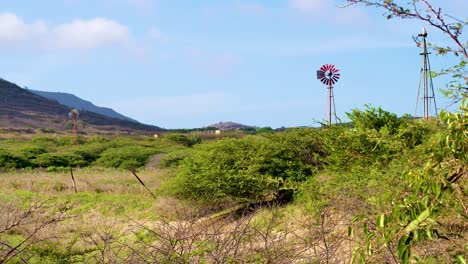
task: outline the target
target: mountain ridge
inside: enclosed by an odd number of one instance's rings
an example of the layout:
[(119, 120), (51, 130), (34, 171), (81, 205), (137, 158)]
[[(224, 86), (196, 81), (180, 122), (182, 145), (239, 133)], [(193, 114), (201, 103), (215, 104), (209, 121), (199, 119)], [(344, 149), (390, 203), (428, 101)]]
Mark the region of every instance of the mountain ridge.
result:
[[(69, 125), (71, 121), (68, 116), (71, 107), (61, 104), (55, 100), (48, 99), (32, 92), (4, 79), (0, 78), (0, 115), (0, 128), (5, 129), (47, 129), (57, 131), (66, 131), (70, 129)], [(165, 130), (156, 126), (143, 124), (138, 122), (120, 119), (106, 116), (89, 111), (82, 111), (80, 114), (81, 133), (103, 133), (107, 134), (130, 133), (134, 132), (139, 133), (150, 133)]]
[(27, 89), (31, 92), (52, 100), (56, 100), (60, 104), (82, 111), (84, 110), (89, 111), (110, 117), (136, 122), (141, 123), (136, 120), (119, 113), (111, 108), (96, 106), (91, 102), (87, 100), (81, 98), (71, 93), (60, 92), (38, 91), (40, 90)]

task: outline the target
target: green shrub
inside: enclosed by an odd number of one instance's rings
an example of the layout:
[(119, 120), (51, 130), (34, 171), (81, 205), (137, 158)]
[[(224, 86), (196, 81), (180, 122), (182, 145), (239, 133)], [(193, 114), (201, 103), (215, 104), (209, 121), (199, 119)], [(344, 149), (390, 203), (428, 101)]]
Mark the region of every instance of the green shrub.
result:
[(355, 128), (356, 128), (360, 131), (367, 129), (373, 129), (379, 132), (382, 128), (386, 128), (389, 134), (393, 135), (397, 133), (399, 127), (402, 122), (397, 116), (396, 114), (384, 110), (380, 107), (376, 108), (369, 105), (365, 105), (365, 109), (364, 111), (357, 109), (352, 109), (351, 113), (345, 113), (351, 120)]
[(393, 158), (402, 153), (404, 148), (402, 143), (398, 138), (376, 132), (375, 130), (360, 131), (344, 130), (339, 135), (335, 135), (335, 140), (329, 142), (328, 146), (330, 155), (326, 159), (329, 169), (336, 170), (350, 170), (354, 168), (365, 168), (373, 165), (377, 165), (383, 168), (390, 163)]
[(86, 143), (88, 144), (95, 143), (106, 143), (110, 141), (110, 140), (104, 137), (100, 136), (99, 136), (93, 135), (95, 136), (92, 136), (86, 139)]
[(128, 147), (116, 148), (112, 148), (108, 149), (102, 153), (99, 159), (97, 159), (95, 163), (96, 165), (110, 168), (133, 169), (144, 166), (148, 160), (150, 156), (159, 153), (159, 151), (153, 148), (147, 148), (140, 146), (126, 146)]
[(200, 136), (196, 135), (191, 135), (193, 136), (188, 137), (184, 135), (178, 134), (168, 134), (170, 135), (165, 135), (164, 138), (178, 144), (189, 147), (193, 146), (193, 145), (201, 143), (202, 140)]
[(64, 146), (70, 146), (76, 144), (82, 144), (86, 141), (85, 140), (83, 137), (79, 136), (75, 137), (76, 136), (60, 136), (62, 137), (58, 137), (56, 141), (57, 143), (57, 145)]
[(3, 149), (0, 149), (0, 168), (12, 169), (13, 168), (24, 168), (31, 167), (32, 165), (30, 161), (24, 157), (19, 155), (15, 155)]
[(49, 152), (45, 148), (37, 146), (28, 146), (21, 148), (18, 152), (23, 156), (30, 160), (37, 158), (40, 154), (43, 154)]
[(106, 143), (98, 143), (93, 141), (93, 143), (77, 146), (71, 149), (70, 150), (69, 152), (75, 155), (76, 155), (80, 156), (83, 161), (88, 165), (90, 165), (97, 160), (106, 149), (110, 148), (110, 144)]
[(179, 166), (185, 158), (187, 158), (190, 154), (191, 153), (187, 150), (186, 149), (179, 151), (175, 151), (168, 154), (167, 157), (163, 158), (160, 162), (160, 166), (163, 168), (174, 168)]
[(283, 145), (288, 149), (293, 152), (295, 156), (303, 163), (321, 168), (324, 162), (324, 158), (329, 155), (326, 148), (325, 143), (323, 139), (323, 134), (320, 130), (316, 129), (308, 128), (302, 128), (300, 129), (288, 129), (287, 131), (280, 133), (271, 133), (264, 136), (269, 138)]
[(295, 153), (282, 144), (269, 139), (251, 136), (240, 139), (224, 139), (211, 144), (200, 145), (193, 153), (182, 161), (177, 174), (170, 186), (177, 195), (213, 202), (221, 202), (226, 200), (243, 201), (254, 201), (263, 200), (273, 195), (284, 183), (302, 181), (312, 174), (313, 168), (303, 163), (296, 157)]
[(40, 155), (35, 159), (33, 161), (36, 166), (45, 168), (52, 167), (82, 167), (87, 165), (85, 161), (78, 155), (70, 153), (45, 153)]
[(403, 144), (406, 148), (411, 149), (423, 143), (423, 142), (431, 133), (431, 127), (430, 129), (427, 122), (408, 121), (404, 126), (401, 126), (398, 132), (398, 135)]
[(37, 146), (42, 147), (48, 150), (50, 150), (56, 148), (58, 144), (56, 138), (50, 137), (41, 136), (39, 137), (35, 137), (31, 139), (31, 143), (32, 143)]

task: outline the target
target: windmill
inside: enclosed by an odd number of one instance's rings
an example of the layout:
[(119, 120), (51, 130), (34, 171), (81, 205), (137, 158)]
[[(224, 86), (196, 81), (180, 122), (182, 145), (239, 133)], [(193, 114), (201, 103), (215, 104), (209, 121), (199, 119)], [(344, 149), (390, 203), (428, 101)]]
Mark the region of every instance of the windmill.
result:
[(77, 121), (79, 117), (79, 111), (76, 109), (72, 109), (68, 114), (69, 118), (71, 118), (73, 122), (73, 127), (72, 131), (74, 135), (75, 139), (75, 143), (76, 143), (77, 133)]
[(324, 64), (317, 72), (317, 79), (319, 79), (323, 84), (327, 85), (328, 93), (328, 105), (329, 123), (331, 126), (332, 122), (332, 106), (333, 108), (333, 113), (336, 117), (336, 109), (334, 99), (333, 86), (339, 79), (340, 75), (339, 70), (335, 68), (336, 67), (332, 64)]
[[(73, 109), (68, 113), (69, 119), (70, 117), (73, 121), (73, 127), (72, 132), (74, 135), (74, 144), (77, 144), (77, 121), (79, 117), (79, 112), (77, 109)], [(77, 189), (75, 180), (73, 172), (73, 166), (70, 166), (70, 172), (73, 185), (73, 186), (75, 193), (77, 193)]]
[[(427, 49), (427, 43), (426, 39), (428, 34), (425, 28), (423, 28), (422, 33), (417, 36), (412, 36), (418, 48), (422, 45), (423, 52), (419, 54), (422, 56), (422, 64), (421, 68), (419, 85), (418, 90), (416, 105), (415, 116), (417, 116), (418, 110), (418, 104), (419, 100), (422, 100), (423, 106), (423, 117), (427, 120), (431, 115), (431, 104), (433, 104), (434, 110), (435, 115), (437, 116), (437, 108), (434, 91), (430, 65), (429, 58), (429, 53)], [(422, 89), (422, 97), (420, 97), (421, 91)]]

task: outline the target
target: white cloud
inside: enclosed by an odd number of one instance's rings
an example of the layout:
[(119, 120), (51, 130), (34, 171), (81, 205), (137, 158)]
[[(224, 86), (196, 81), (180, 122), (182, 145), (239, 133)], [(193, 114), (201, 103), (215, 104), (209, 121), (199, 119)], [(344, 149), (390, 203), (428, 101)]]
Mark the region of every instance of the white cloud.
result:
[(52, 29), (50, 37), (46, 43), (46, 47), (51, 48), (74, 49), (91, 49), (106, 45), (113, 44), (123, 43), (129, 40), (130, 36), (128, 28), (115, 21), (104, 18), (96, 18), (91, 20), (76, 20), (70, 23), (58, 25)]
[(0, 14), (0, 45), (4, 46), (17, 44), (19, 42), (26, 40), (35, 36), (46, 32), (47, 28), (44, 22), (40, 21), (28, 24), (15, 14), (9, 13)]
[(36, 49), (39, 48), (45, 48), (49, 50), (60, 49), (91, 49), (104, 46), (116, 44), (126, 44), (131, 38), (130, 33), (127, 27), (113, 20), (105, 18), (96, 18), (88, 20), (75, 20), (70, 23), (59, 24), (55, 25), (48, 25), (41, 20), (30, 23), (26, 22), (20, 17), (15, 14), (9, 13), (0, 13), (0, 47), (8, 49), (12, 48), (27, 47)]

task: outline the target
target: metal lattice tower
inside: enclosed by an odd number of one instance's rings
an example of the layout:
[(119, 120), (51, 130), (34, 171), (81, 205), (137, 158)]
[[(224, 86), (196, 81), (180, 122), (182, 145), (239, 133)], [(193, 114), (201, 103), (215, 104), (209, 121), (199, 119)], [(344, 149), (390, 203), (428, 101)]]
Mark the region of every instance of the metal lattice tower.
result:
[(423, 28), (421, 33), (417, 37), (413, 36), (413, 39), (416, 43), (418, 47), (422, 46), (423, 52), (419, 54), (422, 56), (422, 63), (418, 91), (416, 105), (415, 114), (415, 118), (418, 113), (418, 109), (419, 101), (422, 101), (423, 107), (423, 117), (427, 120), (431, 115), (432, 108), (436, 117), (438, 115), (436, 102), (433, 84), (430, 64), (429, 59), (429, 53), (427, 49), (427, 43), (426, 39), (428, 34), (425, 28)]
[(74, 136), (74, 142), (76, 145), (77, 141), (77, 136), (78, 128), (77, 123), (79, 116), (79, 111), (76, 109), (72, 109), (68, 114), (71, 119), (72, 119), (73, 123), (73, 125), (72, 132)]
[(339, 79), (340, 78), (340, 74), (338, 69), (336, 69), (334, 65), (330, 64), (324, 64), (317, 72), (317, 79), (319, 79), (322, 83), (327, 85), (328, 93), (328, 110), (329, 124), (331, 127), (332, 121), (332, 115), (334, 115), (336, 120), (336, 108), (334, 99), (333, 86)]

